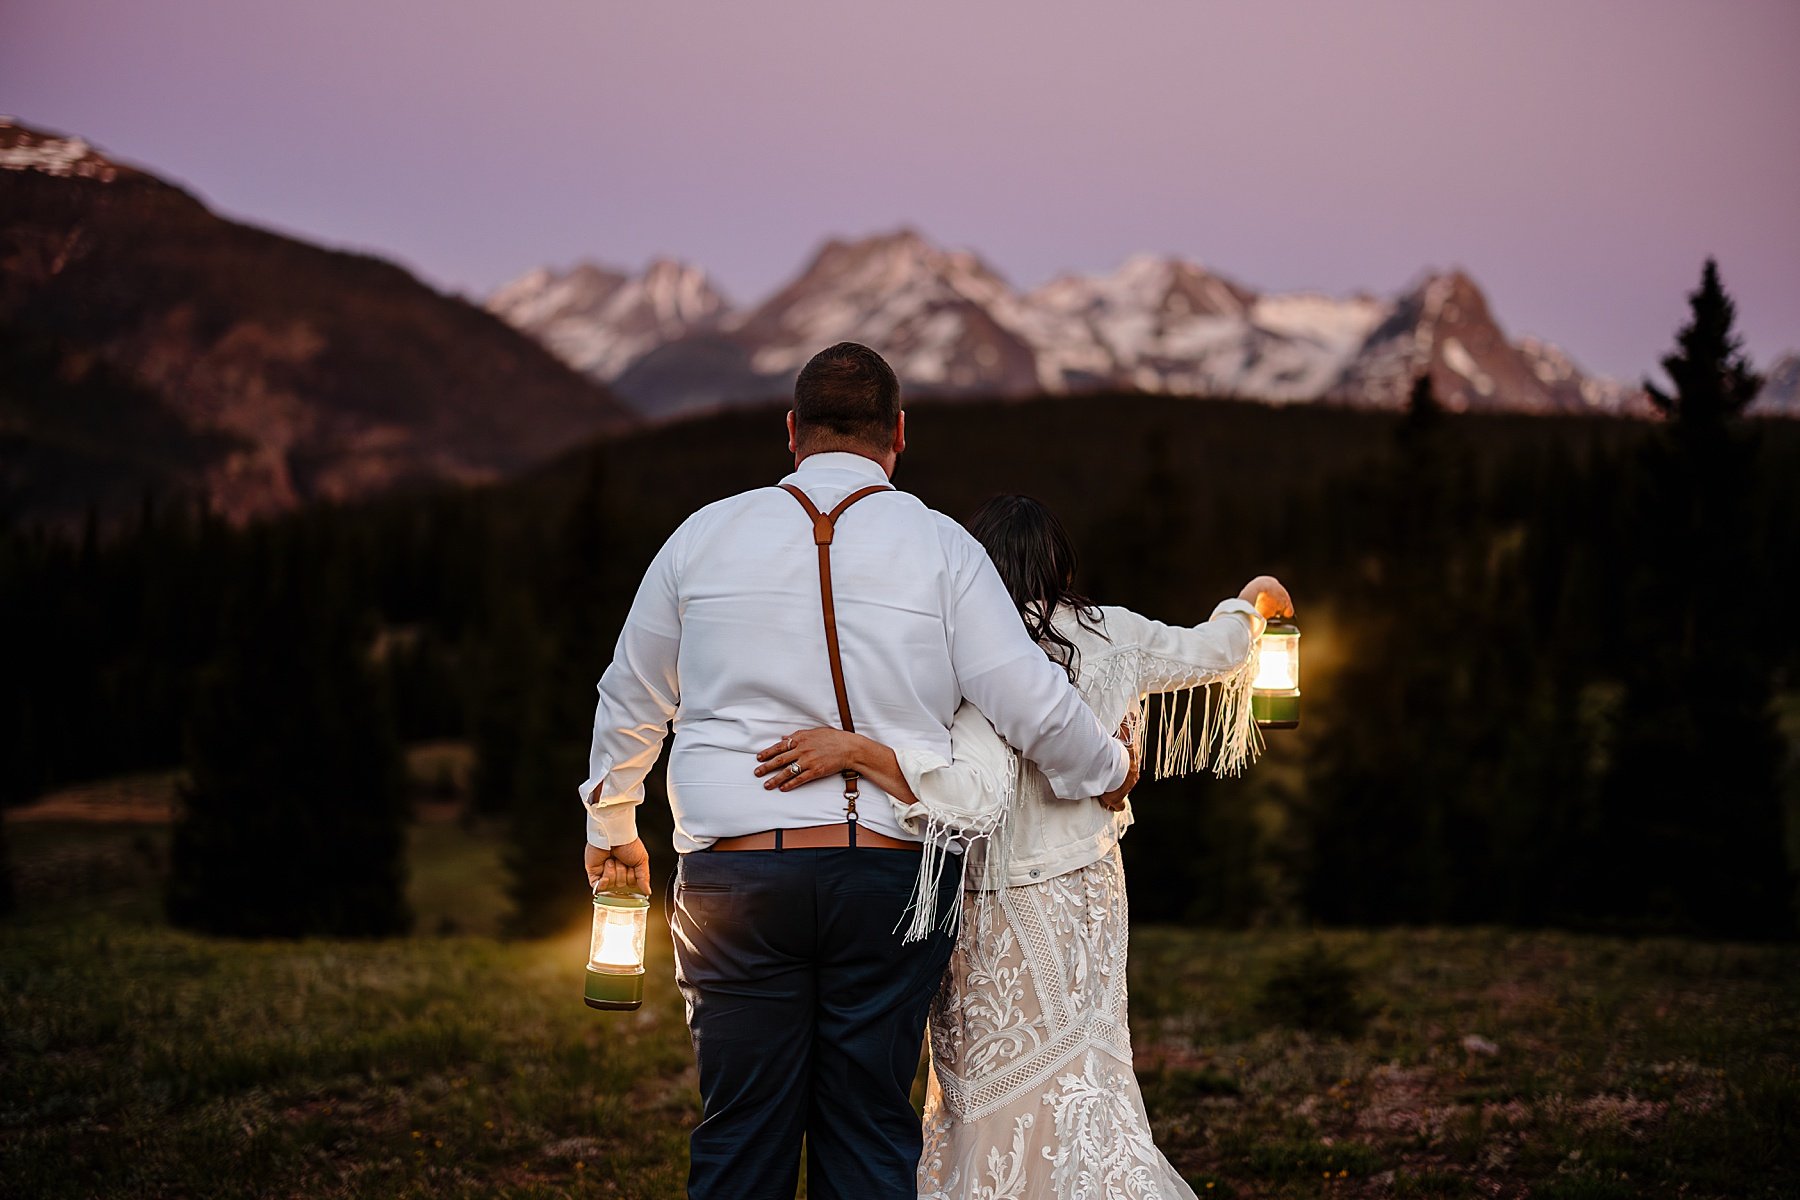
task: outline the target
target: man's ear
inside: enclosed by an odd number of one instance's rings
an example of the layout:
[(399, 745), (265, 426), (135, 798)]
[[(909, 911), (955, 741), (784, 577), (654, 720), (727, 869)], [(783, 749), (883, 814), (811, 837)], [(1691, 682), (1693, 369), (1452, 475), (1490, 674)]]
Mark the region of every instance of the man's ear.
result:
[(905, 414), (903, 410), (898, 413), (898, 417), (892, 449), (896, 457), (906, 449), (905, 428)]
[(796, 420), (794, 410), (789, 410), (786, 415), (786, 426), (788, 438), (787, 450), (791, 453), (797, 453), (796, 440)]

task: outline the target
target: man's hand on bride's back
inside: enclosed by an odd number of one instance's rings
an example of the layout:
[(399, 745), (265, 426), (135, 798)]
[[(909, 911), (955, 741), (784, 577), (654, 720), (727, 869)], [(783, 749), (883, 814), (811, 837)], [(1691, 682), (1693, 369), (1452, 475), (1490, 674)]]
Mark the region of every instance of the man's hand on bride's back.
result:
[(1294, 609), (1292, 600), (1287, 590), (1278, 579), (1269, 575), (1259, 575), (1246, 584), (1239, 594), (1239, 598), (1254, 605), (1265, 619), (1294, 616)]

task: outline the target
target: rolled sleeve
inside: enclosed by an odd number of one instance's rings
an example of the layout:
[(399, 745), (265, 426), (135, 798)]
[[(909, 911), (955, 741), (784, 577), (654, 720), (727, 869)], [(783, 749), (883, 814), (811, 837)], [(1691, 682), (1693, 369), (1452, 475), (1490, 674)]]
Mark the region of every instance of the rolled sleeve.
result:
[(894, 799), (896, 817), (907, 831), (923, 835), (926, 811), (997, 817), (997, 807), (1011, 791), (1010, 783), (1017, 766), (1012, 752), (985, 716), (973, 705), (965, 702), (957, 711), (952, 728), (952, 762), (930, 750), (907, 748), (895, 750), (899, 769), (921, 804), (913, 807)]

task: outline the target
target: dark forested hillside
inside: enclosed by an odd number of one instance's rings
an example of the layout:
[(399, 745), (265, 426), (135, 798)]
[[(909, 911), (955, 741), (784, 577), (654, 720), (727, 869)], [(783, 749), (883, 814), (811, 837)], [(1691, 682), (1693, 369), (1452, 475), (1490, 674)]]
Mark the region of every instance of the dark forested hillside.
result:
[[(1654, 552), (1684, 494), (1669, 486), (1669, 427), (1640, 422), (1441, 414), (1427, 406), (1408, 415), (1099, 395), (1028, 402), (916, 404), (897, 482), (959, 518), (997, 491), (1030, 492), (1063, 514), (1084, 556), (1080, 583), (1091, 595), (1173, 621), (1197, 621), (1256, 572), (1275, 572), (1293, 587), (1304, 632), (1305, 718), (1243, 780), (1183, 779), (1141, 787), (1127, 853), (1139, 916), (1235, 923), (1306, 918), (1351, 922), (1499, 921), (1781, 933), (1792, 929), (1792, 877), (1779, 849), (1794, 766), (1775, 760), (1712, 791), (1705, 771), (1681, 773), (1678, 794), (1656, 796), (1658, 745), (1639, 734), (1705, 695), (1673, 698), (1636, 680), (1744, 678), (1741, 666), (1710, 674), (1644, 597), (1674, 565)], [(521, 836), (575, 843), (580, 825), (574, 798), (597, 679), (644, 565), (681, 518), (711, 499), (776, 480), (789, 469), (779, 408), (732, 412), (596, 444), (511, 484), (317, 509), (282, 519), (257, 536), (296, 541), (368, 620), (401, 738), (470, 737), (485, 765), (487, 804), (526, 812)], [(247, 536), (187, 512), (157, 510), (115, 540), (54, 541), (13, 529), (0, 568), (8, 673), (1, 716), (13, 800), (58, 780), (180, 760), (196, 668), (241, 651), (219, 641), (219, 613), (260, 590)], [(1772, 421), (1737, 427), (1744, 506), (1728, 531), (1734, 574), (1695, 582), (1709, 619), (1746, 636), (1697, 643), (1715, 663), (1742, 658), (1772, 702), (1745, 713), (1739, 738), (1772, 737), (1781, 703), (1794, 706), (1800, 639), (1780, 616), (1800, 579), (1800, 426)], [(1693, 846), (1691, 879), (1662, 857), (1655, 886), (1639, 886), (1625, 833), (1647, 812), (1663, 826), (1654, 844)], [(1704, 903), (1721, 869), (1760, 880), (1724, 908)]]
[[(106, 519), (136, 508), (143, 494), (201, 496), (234, 521), (285, 511), (310, 500), (366, 497), (399, 485), (500, 478), (631, 419), (603, 388), (572, 372), (531, 339), (474, 305), (436, 292), (390, 261), (327, 249), (221, 218), (187, 192), (66, 140), (0, 121), (0, 143), (15, 153), (0, 174), (0, 506), (31, 519), (75, 523), (90, 505)], [(33, 147), (43, 152), (40, 166), (19, 165)]]

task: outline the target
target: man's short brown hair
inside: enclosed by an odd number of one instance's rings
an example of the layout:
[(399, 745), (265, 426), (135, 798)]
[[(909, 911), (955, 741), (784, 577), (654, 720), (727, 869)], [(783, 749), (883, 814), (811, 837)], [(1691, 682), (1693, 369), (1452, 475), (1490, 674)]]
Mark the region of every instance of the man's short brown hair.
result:
[(796, 442), (803, 448), (816, 449), (842, 443), (884, 452), (891, 445), (900, 410), (900, 387), (894, 371), (878, 353), (861, 344), (843, 341), (816, 354), (800, 372), (795, 385)]

